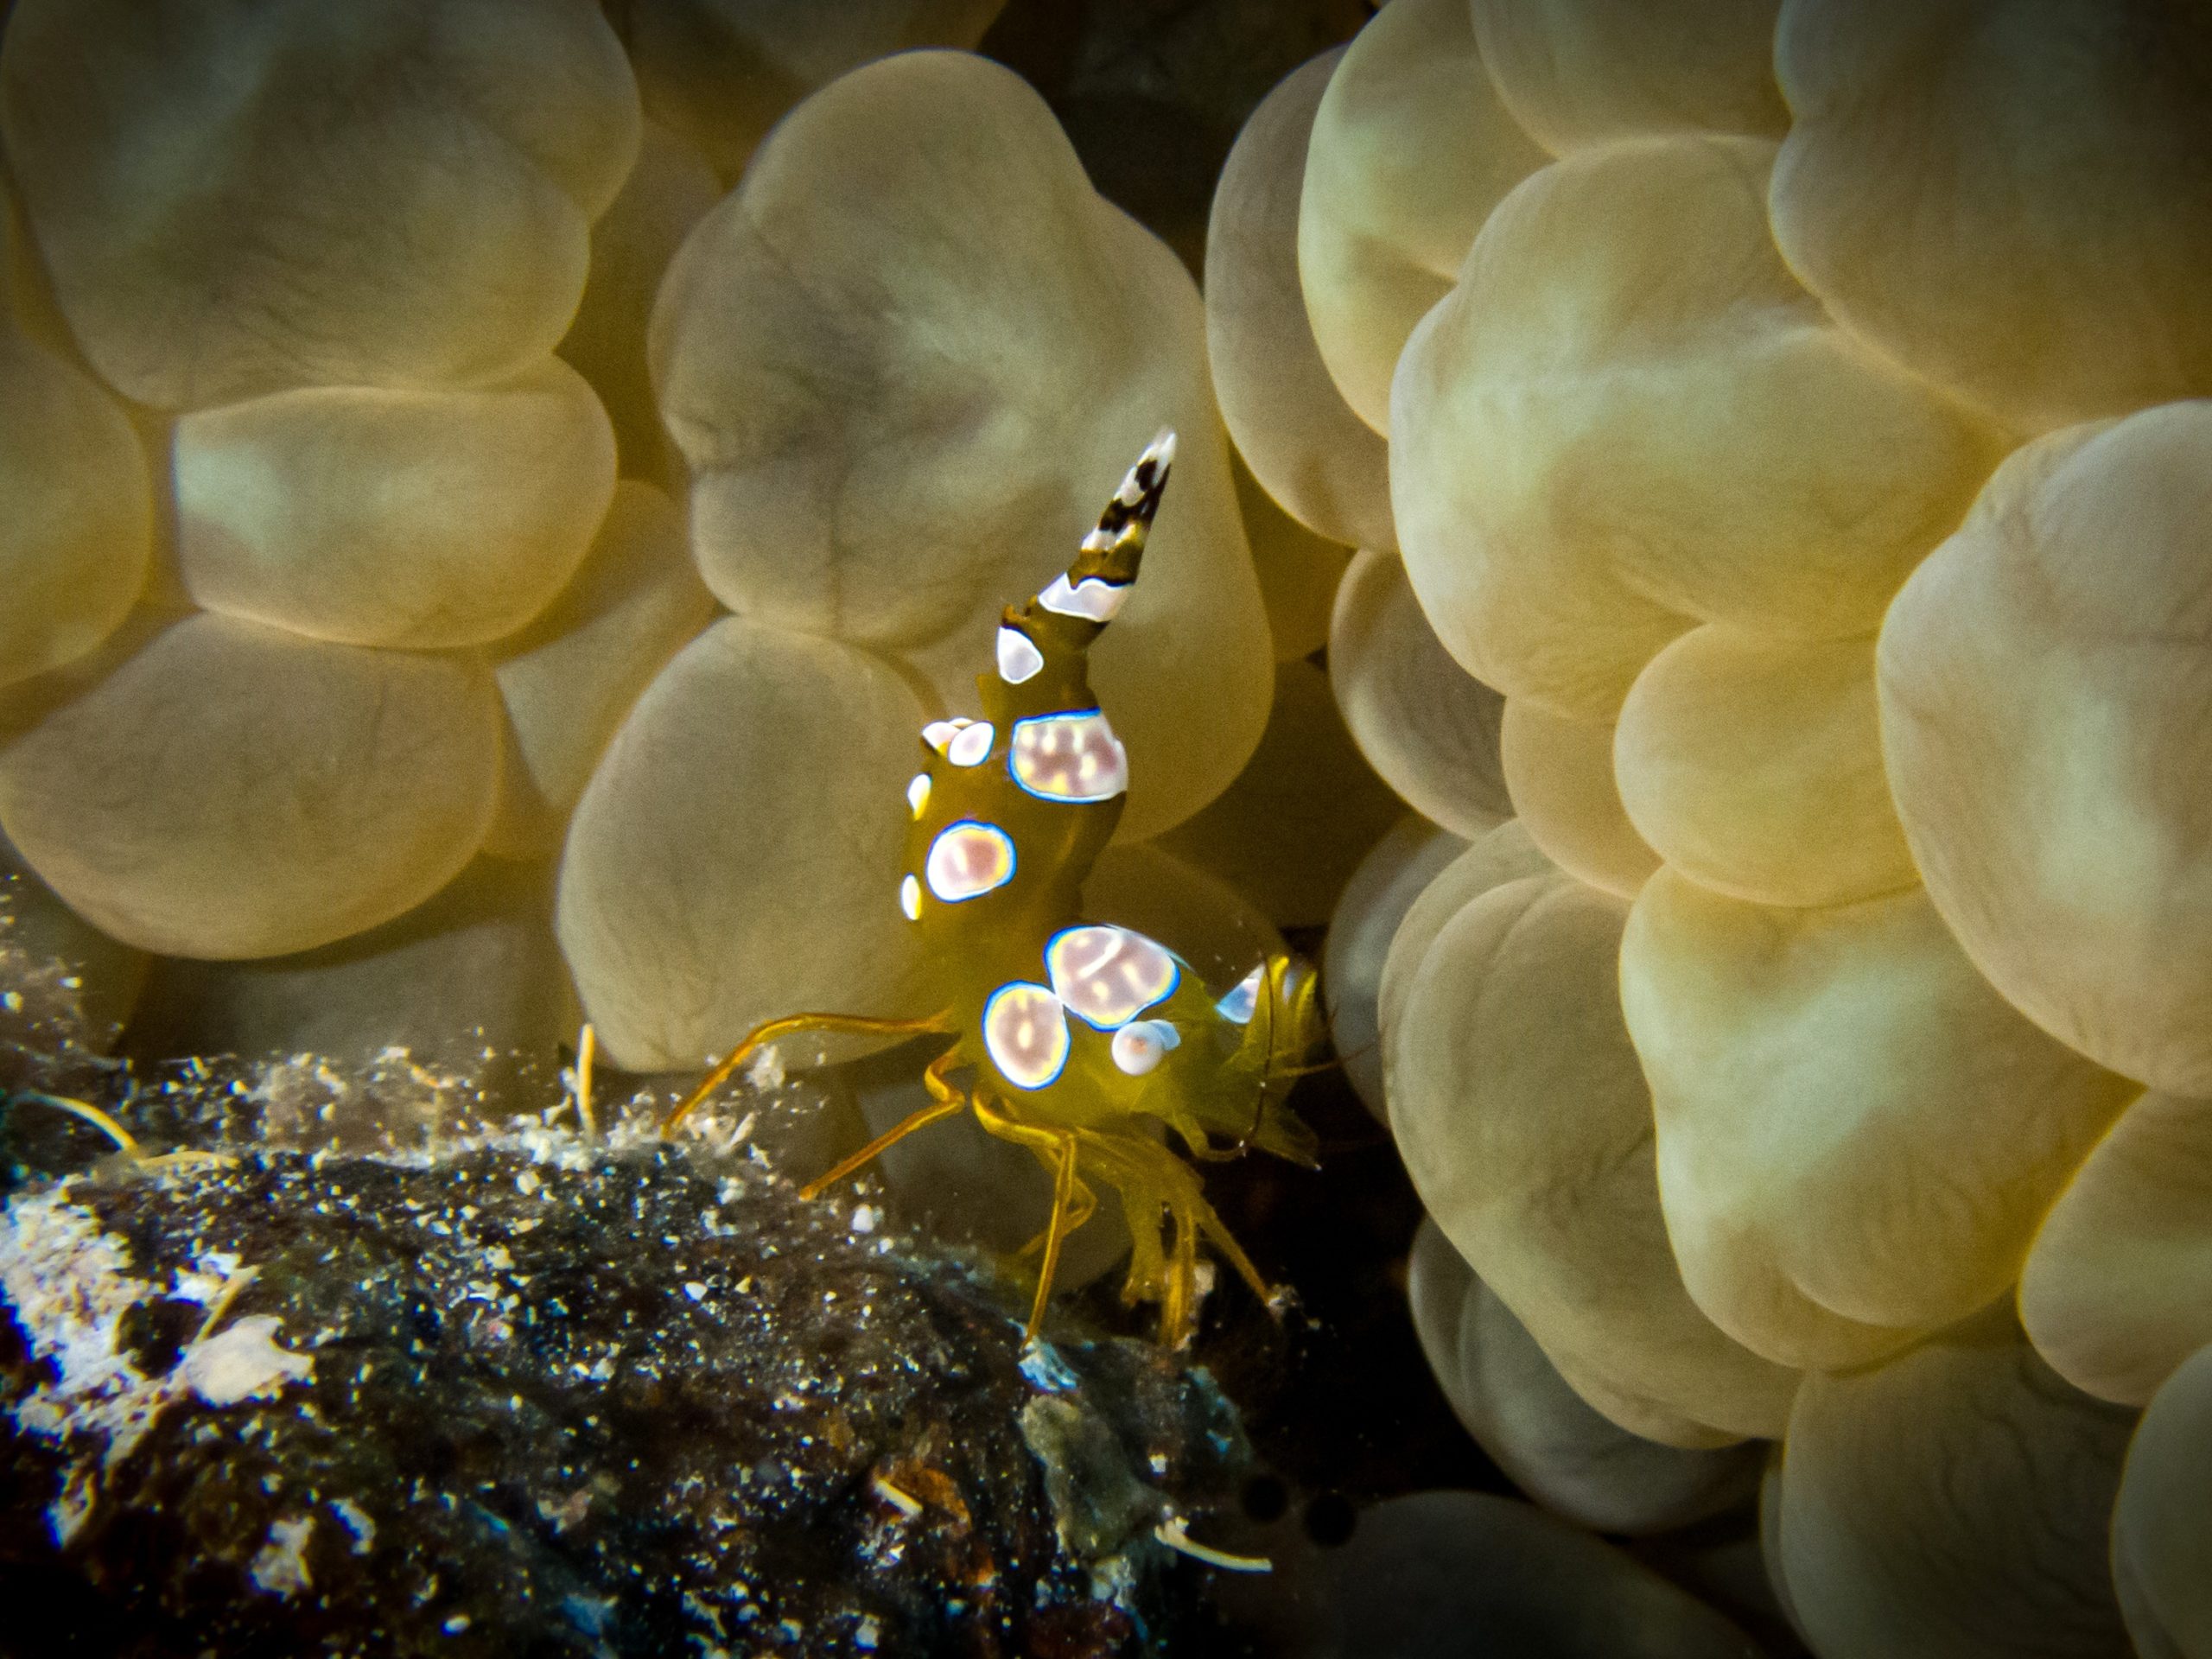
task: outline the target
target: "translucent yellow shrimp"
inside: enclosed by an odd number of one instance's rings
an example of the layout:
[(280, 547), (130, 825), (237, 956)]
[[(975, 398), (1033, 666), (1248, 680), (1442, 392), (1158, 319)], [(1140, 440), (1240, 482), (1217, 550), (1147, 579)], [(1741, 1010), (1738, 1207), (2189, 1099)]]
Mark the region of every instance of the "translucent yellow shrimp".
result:
[(1132, 930), (1080, 915), (1080, 887), (1119, 819), (1127, 783), (1127, 756), (1088, 684), (1088, 647), (1116, 615), (1135, 580), (1175, 449), (1173, 432), (1159, 436), (1131, 469), (1065, 574), (1001, 621), (995, 671), (978, 677), (982, 716), (935, 721), (922, 731), (923, 766), (907, 788), (912, 823), (898, 903), (923, 936), (948, 1004), (941, 1014), (917, 1022), (799, 1013), (753, 1031), (667, 1121), (671, 1129), (764, 1042), (798, 1029), (944, 1033), (954, 1039), (924, 1073), (932, 1102), (811, 1184), (810, 1197), (855, 1172), (905, 1135), (965, 1109), (993, 1135), (1029, 1147), (1052, 1175), (1055, 1193), (1028, 1329), (1038, 1332), (1066, 1236), (1095, 1211), (1094, 1182), (1116, 1189), (1126, 1211), (1135, 1249), (1123, 1297), (1160, 1304), (1161, 1340), (1179, 1347), (1193, 1333), (1200, 1239), (1219, 1253), (1264, 1300), (1273, 1294), (1203, 1196), (1198, 1173), (1149, 1130), (1146, 1119), (1165, 1123), (1194, 1157), (1229, 1156), (1250, 1146), (1311, 1166), (1313, 1139), (1281, 1098), (1322, 1040), (1312, 969), (1292, 956), (1273, 956), (1224, 993), (1208, 988), (1173, 950)]

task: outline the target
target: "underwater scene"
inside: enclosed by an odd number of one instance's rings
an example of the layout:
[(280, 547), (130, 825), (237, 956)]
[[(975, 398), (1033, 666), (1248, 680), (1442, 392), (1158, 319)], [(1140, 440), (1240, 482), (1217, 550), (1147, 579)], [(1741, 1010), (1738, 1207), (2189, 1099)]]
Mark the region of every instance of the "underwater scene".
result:
[(2177, 0), (0, 0), (0, 1655), (8, 1659), (2212, 1659), (2212, 3)]

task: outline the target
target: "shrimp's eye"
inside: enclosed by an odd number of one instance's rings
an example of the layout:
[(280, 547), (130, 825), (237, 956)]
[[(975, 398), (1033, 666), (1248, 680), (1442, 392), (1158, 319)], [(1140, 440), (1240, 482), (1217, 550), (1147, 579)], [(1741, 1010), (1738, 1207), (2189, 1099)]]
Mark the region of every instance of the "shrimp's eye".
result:
[(1111, 1055), (1119, 1070), (1131, 1076), (1143, 1076), (1155, 1068), (1166, 1051), (1179, 1046), (1179, 1033), (1167, 1021), (1155, 1020), (1134, 1021), (1116, 1030), (1111, 1043)]

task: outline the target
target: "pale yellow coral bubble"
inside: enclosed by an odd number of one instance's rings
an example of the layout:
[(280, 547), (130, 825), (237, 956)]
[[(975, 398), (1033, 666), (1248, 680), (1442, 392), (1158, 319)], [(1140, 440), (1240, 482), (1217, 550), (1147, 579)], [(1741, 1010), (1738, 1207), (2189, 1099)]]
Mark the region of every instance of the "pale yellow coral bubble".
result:
[[(21, 324), (4, 271), (0, 271), (0, 686), (29, 677), (83, 657), (122, 623), (144, 584), (152, 547), (153, 506), (147, 458), (130, 418), (99, 384), (35, 340)], [(0, 264), (12, 263), (16, 250), (8, 232), (9, 203), (0, 196)]]
[(1963, 510), (1995, 454), (1980, 425), (1846, 340), (1780, 263), (1764, 222), (1764, 190), (1774, 146), (1758, 139), (1687, 137), (1625, 141), (1572, 156), (1533, 175), (1499, 206), (1474, 242), (1453, 291), (1414, 331), (1395, 378), (1391, 468), (1394, 510), (1408, 574), (1446, 648), (1487, 683), (1586, 719), (1611, 715), (1644, 662), (1694, 617), (1807, 638), (1871, 633), (1904, 576)]
[(1511, 811), (1500, 755), (1503, 698), (1465, 673), (1438, 641), (1395, 554), (1367, 550), (1357, 556), (1338, 588), (1330, 632), (1328, 664), (1331, 683), (1347, 726), (1370, 764), (1406, 802), (1433, 821), (1465, 837), (1485, 832)]
[(1778, 136), (1789, 124), (1772, 67), (1776, 0), (1470, 0), (1471, 28), (1501, 100), (1525, 130), (1555, 155), (1629, 137), (1691, 130)]
[(1758, 1481), (1764, 1448), (1756, 1445), (1691, 1450), (1644, 1440), (1615, 1425), (1576, 1393), (1514, 1315), (1473, 1274), (1433, 1221), (1423, 1218), (1408, 1263), (1408, 1294), (1417, 1334), (1440, 1385), (1462, 1424), (1514, 1483), (1546, 1509), (1597, 1531), (1635, 1535), (1668, 1531), (1717, 1513), (1748, 1497)]
[(127, 1034), (130, 1052), (149, 1058), (227, 1053), (251, 1058), (308, 1054), (361, 1066), (397, 1046), (416, 1062), (495, 1084), (510, 1077), (516, 1061), (536, 1061), (549, 1092), (524, 1104), (532, 1110), (549, 1104), (557, 1045), (577, 1038), (578, 1005), (551, 928), (551, 871), (544, 866), (480, 859), (429, 900), (390, 922), (312, 951), (244, 963), (162, 962)]
[(2127, 1451), (2113, 1518), (2111, 1564), (2120, 1605), (2139, 1659), (2202, 1659), (2212, 1651), (2212, 1530), (2205, 1525), (2205, 1493), (2212, 1478), (2212, 1346), (2197, 1351), (2163, 1385), (2145, 1412)]
[(677, 650), (704, 627), (715, 610), (690, 559), (680, 513), (659, 490), (634, 480), (621, 481), (585, 563), (555, 602), (525, 629), (497, 645), (493, 667), (508, 718), (510, 743), (503, 772), (500, 808), (486, 842), (487, 849), (508, 856), (535, 856), (555, 851), (594, 766), (631, 705)]
[(1659, 1191), (1684, 1277), (1701, 1308), (1745, 1344), (1783, 1363), (1836, 1367), (1874, 1359), (2001, 1296), (2016, 1278), (2042, 1212), (2136, 1088), (2051, 1041), (1989, 989), (1917, 889), (1829, 910), (1782, 909), (1725, 899), (1667, 869), (1645, 886), (1623, 943), (1618, 972), (1627, 1020), (1656, 1106)]
[(896, 897), (907, 814), (899, 806), (925, 712), (906, 682), (882, 660), (855, 647), (728, 617), (698, 636), (646, 689), (606, 751), (573, 817), (563, 856), (556, 912), (557, 931), (587, 1008), (612, 1058), (631, 1071), (691, 1066), (726, 1052), (757, 1024), (795, 1012), (924, 1014), (915, 975), (917, 944)]
[(1500, 732), (1501, 767), (1512, 804), (1535, 843), (1558, 865), (1586, 883), (1631, 899), (1661, 863), (1659, 856), (1639, 834), (1625, 811), (1614, 776), (1614, 722), (1563, 718), (1526, 699), (1515, 697), (1505, 704)]
[(2203, 576), (2212, 550), (2212, 401), (2150, 409), (2116, 423), (2056, 432), (2018, 451), (1993, 478), (1965, 524), (1916, 574), (1892, 608), (1878, 647), (1878, 680), (1889, 776), (1905, 832), (1936, 906), (1977, 965), (2007, 998), (2063, 1040), (2115, 1070), (2177, 1094), (2212, 1095), (2212, 605)]
[(870, 59), (920, 46), (975, 47), (1005, 3), (1001, 0), (626, 0), (612, 19), (632, 57), (648, 113), (701, 150), (721, 175), (734, 179), (773, 123), (809, 93)]
[[(1402, 805), (1362, 757), (1344, 728), (1322, 669), (1303, 661), (1283, 664), (1276, 669), (1276, 693), (1265, 734), (1245, 768), (1219, 798), (1159, 839), (1160, 846), (1220, 877), (1252, 900), (1280, 926), (1316, 925), (1325, 922), (1361, 857), (1397, 817)], [(1132, 760), (1132, 798), (1147, 784)]]
[(1380, 1041), (1380, 989), (1391, 944), (1408, 912), (1444, 868), (1467, 849), (1467, 842), (1414, 813), (1408, 813), (1373, 845), (1347, 882), (1329, 919), (1322, 960), (1321, 984), (1328, 1011), (1332, 1034), (1346, 1077), (1373, 1115), (1387, 1122), (1387, 1105)]
[(1205, 292), (1209, 358), (1223, 416), (1238, 449), (1265, 490), (1297, 519), (1322, 536), (1351, 545), (1392, 548), (1385, 441), (1345, 404), (1319, 355), (1308, 317), (1297, 265), (1297, 229), (1309, 137), (1317, 107), (1342, 50), (1316, 58), (1284, 79), (1252, 113), (1223, 168), (1211, 204), (1206, 247)]
[(1391, 1038), (1421, 962), (1439, 932), (1466, 905), (1489, 889), (1524, 877), (1549, 874), (1556, 868), (1535, 845), (1523, 825), (1510, 819), (1477, 839), (1432, 878), (1406, 910), (1389, 942), (1376, 992), (1376, 1015), (1387, 1078)]
[(1474, 1653), (1509, 1656), (1605, 1656), (1605, 1659), (1742, 1659), (1757, 1649), (1736, 1624), (1621, 1550), (1529, 1505), (1487, 1493), (1442, 1490), (1392, 1498), (1362, 1511), (1351, 1540), (1324, 1557), (1320, 1571), (1336, 1578), (1336, 1603), (1325, 1655), (1425, 1659)]
[(1096, 194), (1042, 99), (1009, 71), (962, 54), (923, 51), (872, 64), (839, 79), (791, 112), (748, 167), (743, 184), (702, 220), (670, 269), (651, 329), (653, 373), (664, 416), (691, 465), (694, 547), (708, 586), (728, 605), (759, 620), (894, 651), (927, 676), (949, 708), (972, 708), (974, 676), (988, 667), (997, 616), (1063, 570), (1132, 460), (1164, 424), (1179, 431), (1174, 471), (1132, 598), (1092, 653), (1092, 682), (1129, 752), (1134, 785), (1120, 834), (1140, 840), (1179, 821), (1220, 791), (1248, 759), (1267, 718), (1270, 645), (1205, 359), (1203, 304), (1173, 252)]
[(1340, 60), (1313, 118), (1297, 225), (1297, 264), (1313, 334), (1321, 358), (1347, 404), (1376, 433), (1389, 433), (1391, 378), (1401, 351), (1417, 321), (1451, 287), (1467, 249), (1488, 213), (1515, 184), (1545, 162), (1544, 155), (1505, 111), (1482, 64), (1469, 22), (1466, 0), (1396, 0), (1367, 24)]
[[(1593, 1402), (1628, 1429), (1650, 1435), (1684, 1418), (1711, 1430), (1698, 1443), (1778, 1432), (1796, 1380), (1795, 1372), (1756, 1356), (1725, 1335), (1690, 1301), (1669, 1244), (1655, 1168), (1652, 1103), (1622, 1019), (1616, 969), (1626, 906), (1560, 874), (1511, 881), (1475, 898), (1435, 935), (1386, 1034), (1391, 1125), (1417, 1191), (1448, 1238), (1572, 1381), (1586, 1373), (1612, 1394)], [(1649, 1404), (1656, 1422), (1623, 1406)]]
[(659, 480), (670, 473), (674, 460), (654, 402), (647, 363), (646, 331), (659, 283), (683, 238), (723, 193), (713, 170), (695, 149), (657, 124), (646, 122), (636, 163), (613, 201), (591, 230), (589, 272), (579, 308), (559, 346), (559, 354), (582, 373), (600, 397), (615, 431), (624, 474)]
[(606, 415), (588, 385), (568, 365), (549, 356), (515, 378), (472, 391), (403, 391), (361, 387), (300, 389), (188, 415), (177, 423), (174, 444), (179, 558), (184, 588), (203, 608), (340, 643), (430, 648), (480, 644), (514, 632), (554, 598), (581, 563), (615, 487), (615, 448)]
[(1736, 897), (1784, 906), (1838, 905), (1917, 885), (1918, 876), (1892, 806), (1884, 768), (1875, 694), (1873, 639), (1796, 642), (1715, 623), (1694, 630), (1660, 652), (1631, 688), (1613, 738), (1614, 776), (1627, 817), (1644, 841), (1671, 866), (1702, 886)]
[(2090, 1154), (2044, 1221), (2023, 1271), (2018, 1300), (2024, 1326), (2044, 1358), (2078, 1388), (2120, 1403), (2142, 1404), (2189, 1355), (2212, 1339), (2212, 1102), (2151, 1091), (2131, 1105)]
[(1793, 1613), (1822, 1659), (1894, 1659), (1904, 1653), (1954, 1659), (2027, 1659), (2031, 1656), (2122, 1659), (2128, 1653), (2107, 1563), (2107, 1525), (2133, 1415), (2074, 1391), (2038, 1361), (2002, 1309), (1871, 1370), (1808, 1376), (1794, 1408), (1780, 1476), (1777, 1559)]
[(0, 823), (23, 856), (72, 906), (111, 936), (164, 954), (214, 957), (259, 957), (311, 948), (391, 918), (429, 896), (461, 868), (480, 842), (493, 811), (499, 764), (498, 694), (488, 669), (467, 657), (422, 655), (312, 642), (262, 626), (203, 613), (175, 623), (91, 689), (51, 709), (0, 751)]
[(1332, 608), (1340, 581), (1353, 553), (1351, 548), (1319, 537), (1285, 512), (1258, 484), (1240, 455), (1231, 453), (1236, 496), (1268, 619), (1274, 659), (1281, 664), (1307, 657), (1327, 643)]
[(336, 8), (315, 0), (208, 5), (195, 0), (25, 0), (10, 17), (0, 60), (0, 127), (60, 306), (96, 369), (129, 397), (168, 409), (205, 406), (302, 385), (352, 383), (397, 385), (509, 375), (552, 348), (568, 326), (585, 281), (589, 222), (615, 194), (637, 147), (638, 96), (617, 41), (589, 0), (372, 0)]
[(1785, 0), (1777, 39), (1776, 68), (1795, 118), (1772, 183), (1772, 228), (1784, 256), (1834, 315), (1912, 369), (1975, 400), (2006, 424), (2032, 432), (2212, 389), (2212, 198), (2202, 183), (2212, 160), (2212, 105), (2203, 92), (2212, 54), (2212, 16), (2201, 5), (2154, 0)]

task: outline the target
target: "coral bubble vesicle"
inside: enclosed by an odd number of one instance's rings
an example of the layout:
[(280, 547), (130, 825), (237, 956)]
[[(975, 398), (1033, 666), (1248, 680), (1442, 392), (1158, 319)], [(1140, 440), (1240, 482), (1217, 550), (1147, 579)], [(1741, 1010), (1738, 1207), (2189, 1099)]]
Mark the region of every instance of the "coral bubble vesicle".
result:
[(93, 686), (55, 708), (0, 749), (0, 828), (70, 906), (115, 938), (165, 954), (212, 957), (260, 957), (309, 949), (391, 918), (433, 893), (465, 865), (484, 838), (494, 808), (499, 767), (499, 701), (490, 671), (466, 658), (380, 651), (312, 641), (261, 626), (202, 613), (175, 623)]
[(495, 378), (518, 371), (560, 340), (584, 288), (590, 221), (613, 200), (636, 154), (639, 118), (636, 88), (616, 39), (590, 0), (365, 0), (340, 7), (304, 0), (249, 6), (188, 0), (27, 0), (10, 16), (0, 63), (0, 131), (60, 308), (96, 371), (130, 398), (165, 409), (200, 407), (309, 385), (411, 385)]
[(1989, 482), (1964, 524), (1925, 562), (1892, 606), (1878, 642), (1878, 677), (1885, 755), (1899, 816), (1935, 906), (1979, 968), (2010, 1001), (2060, 1039), (2115, 1071), (2178, 1095), (2212, 1095), (2212, 601), (2203, 575), (2212, 558), (2212, 401), (2190, 401), (2050, 435), (2017, 451)]
[(1206, 365), (1203, 302), (1172, 251), (1097, 195), (1043, 99), (1007, 69), (963, 54), (918, 51), (855, 70), (793, 109), (753, 158), (741, 185), (696, 226), (663, 283), (649, 339), (661, 416), (689, 464), (694, 554), (715, 596), (753, 620), (895, 652), (925, 676), (948, 706), (964, 703), (1007, 599), (1044, 588), (1095, 513), (1095, 494), (1163, 424), (1181, 434), (1175, 485), (1152, 532), (1143, 582), (1093, 659), (1095, 683), (1143, 783), (1119, 830), (1129, 840), (1157, 833), (1219, 793), (1249, 755), (1264, 726), (1273, 655)]

